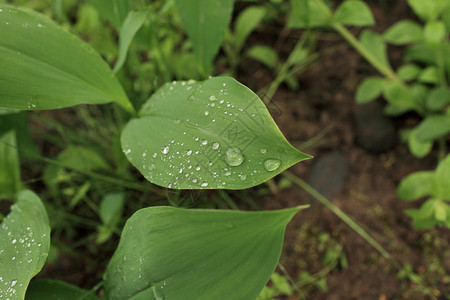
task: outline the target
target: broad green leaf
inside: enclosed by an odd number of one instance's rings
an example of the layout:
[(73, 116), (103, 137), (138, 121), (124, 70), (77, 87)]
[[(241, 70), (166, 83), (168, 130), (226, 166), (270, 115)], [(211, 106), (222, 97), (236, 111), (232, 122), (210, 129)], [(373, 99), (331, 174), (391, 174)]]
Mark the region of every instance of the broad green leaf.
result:
[(112, 300), (117, 299), (186, 299), (255, 299), (269, 279), (275, 268), (280, 256), (285, 228), (290, 219), (303, 207), (275, 211), (257, 212), (228, 211), (224, 210), (191, 210), (169, 207), (153, 207), (139, 210), (126, 222), (119, 245), (110, 262), (105, 273), (105, 297)]
[(140, 118), (131, 120), (123, 130), (121, 138), (122, 148), (128, 159), (149, 181), (161, 186), (180, 189), (214, 189), (218, 188), (237, 189), (248, 188), (264, 182), (296, 163), (311, 157), (298, 151), (289, 144), (277, 127), (263, 103), (252, 91), (232, 78), (226, 77), (214, 77), (202, 82), (173, 82), (162, 87), (149, 99), (140, 112)]
[(132, 1), (122, 0), (87, 0), (87, 2), (91, 3), (98, 11), (103, 17), (109, 21), (118, 29), (122, 26), (123, 23), (126, 18), (129, 11), (133, 9)]
[(313, 0), (291, 0), (291, 8), (287, 24), (287, 28), (308, 28), (323, 27), (327, 27), (331, 24), (332, 18), (332, 14), (330, 10), (327, 6), (322, 6), (319, 1)]
[(45, 279), (31, 282), (29, 287), (26, 292), (25, 300), (40, 300), (44, 299), (59, 300), (97, 300), (100, 299), (89, 291), (84, 290), (76, 286), (62, 281), (56, 280), (51, 280)]
[(421, 68), (414, 64), (408, 64), (402, 66), (397, 70), (397, 74), (399, 78), (405, 81), (410, 81), (416, 79), (419, 75), (421, 71)]
[(392, 104), (399, 107), (409, 108), (413, 109), (416, 105), (413, 95), (411, 91), (408, 87), (396, 82), (391, 82), (390, 84), (385, 86), (383, 93), (385, 98)]
[(363, 81), (358, 87), (356, 94), (356, 99), (358, 103), (366, 103), (371, 101), (375, 99), (380, 96), (386, 84), (386, 80), (384, 78), (376, 77), (369, 77), (363, 80)]
[(411, 174), (404, 178), (402, 180), (399, 185), (397, 192), (397, 196), (405, 200), (411, 201), (425, 196), (430, 195), (431, 191), (432, 184), (434, 179), (434, 172), (430, 171), (420, 171)]
[(20, 110), (10, 109), (0, 108), (0, 116), (14, 114), (20, 112)]
[(275, 52), (273, 48), (266, 46), (259, 45), (255, 45), (248, 50), (246, 54), (250, 57), (260, 62), (270, 69), (274, 69), (278, 64), (278, 56), (276, 52)]
[(432, 193), (436, 197), (445, 200), (450, 200), (450, 154), (448, 154), (439, 164), (436, 170)]
[(4, 197), (11, 197), (15, 195), (19, 190), (21, 188), (20, 171), (19, 161), (17, 147), (15, 132), (14, 131), (10, 131), (0, 136), (0, 199)]
[(347, 0), (340, 5), (336, 10), (334, 16), (334, 22), (340, 23), (344, 25), (365, 26), (374, 25), (375, 21), (372, 14), (370, 8), (363, 1), (357, 0)]
[(417, 127), (417, 137), (421, 140), (428, 141), (435, 140), (450, 133), (450, 115), (430, 115), (423, 120)]
[(114, 67), (114, 72), (117, 73), (121, 68), (125, 62), (127, 55), (128, 49), (135, 35), (144, 23), (148, 15), (148, 9), (143, 11), (132, 11), (128, 13), (127, 17), (121, 27), (119, 37), (120, 37), (119, 46), (119, 56), (117, 61)]
[(369, 52), (383, 65), (390, 68), (389, 61), (387, 55), (387, 49), (386, 45), (381, 37), (377, 34), (372, 31), (366, 29), (362, 32), (360, 37), (360, 41), (367, 50)]
[(430, 47), (430, 46), (423, 42), (423, 43), (414, 44), (407, 48), (405, 53), (404, 60), (409, 61), (413, 61), (423, 63), (427, 65), (430, 65), (435, 64), (436, 60), (435, 59), (435, 54), (436, 54), (435, 50)]
[(32, 11), (20, 9), (0, 3), (0, 36), (0, 64), (2, 68), (0, 75), (0, 107), (25, 110), (52, 109), (66, 107), (81, 104), (99, 104), (115, 101), (129, 112), (134, 110), (119, 83), (108, 66), (94, 50), (75, 36), (63, 30), (50, 20)]
[(384, 40), (389, 43), (395, 45), (400, 45), (422, 41), (424, 37), (423, 30), (421, 26), (415, 22), (408, 20), (404, 20), (396, 23), (386, 31), (383, 35)]
[(433, 145), (433, 141), (424, 141), (417, 138), (417, 132), (416, 130), (412, 130), (409, 135), (408, 140), (408, 145), (411, 153), (415, 156), (419, 158), (425, 157), (431, 150)]
[(200, 66), (202, 75), (208, 75), (213, 60), (219, 50), (223, 37), (231, 19), (233, 8), (233, 0), (175, 0), (181, 19), (193, 46), (196, 59)]
[(239, 52), (248, 36), (258, 25), (266, 14), (266, 9), (262, 6), (251, 6), (246, 9), (240, 13), (236, 21), (234, 33), (235, 33), (234, 42), (236, 46), (238, 52)]
[(446, 35), (446, 29), (444, 23), (443, 23), (439, 21), (431, 21), (426, 23), (426, 25), (424, 29), (424, 34), (425, 40), (430, 46), (435, 47), (439, 45), (444, 39)]
[(46, 211), (41, 201), (37, 195), (27, 189), (17, 194), (16, 202), (11, 208), (11, 212), (4, 220), (0, 228), (0, 298), (7, 299), (24, 299), (25, 293), (30, 280), (39, 272), (44, 265), (47, 257), (50, 245), (50, 227)]

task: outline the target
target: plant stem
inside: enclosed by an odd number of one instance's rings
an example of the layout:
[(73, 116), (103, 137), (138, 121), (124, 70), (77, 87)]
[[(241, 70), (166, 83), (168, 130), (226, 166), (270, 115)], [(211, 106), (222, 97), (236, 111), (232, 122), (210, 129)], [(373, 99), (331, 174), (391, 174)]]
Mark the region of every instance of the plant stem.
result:
[(282, 173), (290, 180), (297, 185), (302, 188), (308, 193), (320, 202), (326, 207), (330, 210), (365, 240), (373, 247), (385, 258), (391, 262), (396, 268), (400, 269), (401, 265), (376, 241), (358, 224), (354, 221), (346, 214), (340, 209), (332, 203), (321, 194), (308, 184), (294, 174), (288, 171)]
[(389, 79), (395, 82), (402, 82), (395, 73), (390, 67), (386, 66), (377, 59), (356, 37), (347, 29), (343, 25), (338, 23), (333, 23), (332, 28), (334, 29), (343, 37), (348, 41), (350, 45), (354, 47), (369, 63), (383, 75)]

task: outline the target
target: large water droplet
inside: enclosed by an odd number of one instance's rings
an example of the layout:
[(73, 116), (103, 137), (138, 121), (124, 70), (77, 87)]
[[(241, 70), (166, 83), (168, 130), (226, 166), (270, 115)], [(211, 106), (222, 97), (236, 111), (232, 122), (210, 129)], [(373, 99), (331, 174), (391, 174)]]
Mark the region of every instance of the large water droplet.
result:
[(170, 149), (169, 146), (164, 146), (163, 148), (162, 146), (161, 152), (164, 154), (168, 154)]
[(217, 150), (219, 148), (220, 144), (216, 142), (212, 144), (212, 149)]
[(264, 168), (268, 171), (273, 171), (277, 170), (280, 166), (281, 165), (281, 161), (277, 159), (267, 159), (264, 163)]
[(236, 147), (232, 147), (228, 149), (226, 153), (225, 158), (226, 163), (230, 166), (238, 166), (242, 164), (244, 160), (244, 156), (241, 153), (240, 149)]
[(262, 148), (261, 150), (260, 148), (260, 153), (264, 154), (268, 151), (266, 149)]

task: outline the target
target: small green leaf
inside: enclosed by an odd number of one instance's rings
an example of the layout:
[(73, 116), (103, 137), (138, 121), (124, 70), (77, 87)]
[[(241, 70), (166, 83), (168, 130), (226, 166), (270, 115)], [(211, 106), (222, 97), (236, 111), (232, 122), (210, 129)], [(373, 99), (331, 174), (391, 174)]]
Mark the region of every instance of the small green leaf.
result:
[(332, 14), (328, 7), (321, 7), (319, 1), (313, 0), (291, 0), (291, 8), (288, 20), (287, 27), (290, 28), (308, 28), (323, 27), (327, 27), (331, 24), (332, 18)]
[(123, 207), (125, 202), (125, 195), (121, 192), (117, 192), (111, 193), (105, 195), (102, 200), (100, 204), (99, 211), (100, 217), (103, 223), (111, 226), (115, 226), (120, 219), (123, 211)]
[(201, 68), (201, 72), (204, 76), (209, 75), (209, 71), (213, 60), (219, 50), (223, 37), (231, 19), (233, 8), (233, 0), (175, 0), (176, 5), (185, 29), (193, 46), (196, 59)]
[(232, 78), (226, 77), (214, 77), (202, 82), (173, 82), (162, 87), (150, 98), (140, 111), (141, 118), (131, 120), (123, 130), (121, 138), (122, 149), (130, 162), (151, 182), (161, 186), (180, 189), (215, 189), (219, 188), (236, 189), (248, 188), (264, 182), (296, 163), (310, 157), (291, 146), (280, 132), (263, 103), (252, 91)]
[(438, 72), (436, 67), (432, 66), (429, 66), (422, 71), (418, 79), (420, 81), (425, 83), (434, 84), (438, 84), (439, 82), (440, 81)]
[(84, 104), (100, 104), (114, 101), (130, 112), (134, 110), (122, 88), (109, 67), (93, 49), (75, 36), (60, 28), (53, 22), (47, 18), (32, 11), (20, 9), (0, 3), (0, 36), (0, 64), (2, 68), (0, 75), (0, 107), (25, 110), (46, 109), (52, 109)]
[(441, 200), (439, 200), (438, 202), (437, 200), (435, 207), (434, 216), (436, 220), (443, 223), (446, 222), (448, 216), (447, 215), (448, 205)]
[(363, 80), (363, 81), (358, 87), (356, 94), (356, 101), (359, 103), (366, 103), (376, 99), (376, 98), (380, 96), (385, 86), (387, 81), (383, 78), (377, 77), (369, 77)]
[(91, 292), (87, 290), (83, 290), (76, 286), (62, 281), (54, 280), (44, 280), (31, 281), (29, 288), (28, 288), (26, 292), (25, 300), (39, 300), (46, 299), (61, 300), (65, 299), (72, 300), (78, 299), (81, 300), (96, 300), (100, 299)]
[(433, 187), (432, 194), (436, 197), (440, 199), (446, 200), (450, 200), (450, 154), (448, 154), (439, 164), (436, 170), (435, 174), (435, 178), (433, 183)]
[(369, 52), (382, 64), (390, 69), (389, 61), (387, 55), (387, 49), (386, 45), (381, 37), (377, 34), (372, 31), (366, 29), (362, 32), (360, 37), (360, 41), (367, 50)]
[(11, 208), (11, 212), (4, 220), (0, 228), (0, 264), (1, 268), (0, 279), (0, 298), (7, 299), (24, 299), (25, 293), (30, 280), (41, 270), (46, 260), (50, 246), (50, 228), (46, 211), (39, 197), (29, 190), (19, 192), (16, 198), (16, 202)]
[(374, 25), (375, 21), (372, 14), (370, 9), (363, 1), (355, 0), (347, 0), (340, 5), (336, 10), (334, 16), (334, 22), (343, 24), (343, 25), (366, 26)]
[(424, 141), (417, 138), (417, 132), (416, 130), (412, 130), (409, 135), (408, 138), (408, 145), (410, 150), (413, 155), (419, 158), (423, 158), (424, 157), (431, 151), (433, 143), (432, 141)]
[(436, 220), (434, 216), (437, 199), (429, 199), (417, 210), (406, 210), (405, 213), (413, 219), (413, 228), (417, 230), (422, 229), (429, 229), (437, 224)]
[(442, 10), (446, 4), (446, 1), (438, 0), (408, 0), (408, 3), (412, 9), (413, 9), (417, 16), (419, 16), (422, 20), (427, 21), (435, 19), (442, 11)]
[(424, 141), (428, 141), (435, 140), (450, 133), (450, 115), (430, 115), (425, 118), (417, 127), (417, 138)]
[(251, 212), (216, 210), (189, 210), (170, 207), (153, 207), (139, 210), (126, 222), (119, 245), (110, 262), (105, 273), (105, 298), (110, 299), (187, 299), (223, 299), (225, 294), (227, 299), (255, 299), (268, 281), (275, 268), (280, 256), (285, 228), (288, 222), (302, 207), (277, 211)]
[(10, 131), (0, 137), (0, 199), (6, 197), (12, 197), (21, 189), (20, 170), (17, 148), (15, 133), (14, 131)]
[(415, 22), (408, 20), (404, 20), (396, 23), (386, 31), (383, 35), (384, 40), (389, 43), (395, 45), (402, 45), (410, 43), (415, 43), (423, 40), (424, 36), (423, 30), (421, 26)]
[(396, 106), (405, 108), (412, 109), (416, 107), (416, 103), (411, 90), (406, 86), (396, 82), (391, 82), (390, 84), (385, 86), (383, 93), (387, 101)]
[(450, 92), (447, 88), (437, 87), (430, 92), (426, 100), (426, 104), (427, 108), (431, 111), (438, 112), (442, 110), (446, 105), (450, 103)]
[(399, 185), (397, 192), (398, 197), (408, 201), (412, 201), (425, 196), (430, 195), (432, 183), (434, 179), (434, 172), (430, 171), (420, 171), (411, 174), (404, 178), (402, 180)]
[(62, 163), (65, 167), (76, 170), (111, 170), (111, 168), (101, 155), (97, 152), (89, 148), (78, 146), (70, 145), (63, 151), (59, 154), (57, 160)]
[(255, 45), (248, 50), (246, 54), (250, 57), (260, 62), (270, 69), (275, 69), (275, 68), (278, 64), (278, 56), (276, 52), (275, 52), (273, 48), (266, 46), (259, 45)]
[(446, 29), (444, 23), (443, 23), (439, 21), (431, 21), (426, 23), (426, 25), (424, 29), (424, 34), (425, 40), (430, 46), (435, 47), (439, 45), (444, 39), (446, 35)]
[(119, 37), (120, 37), (119, 44), (119, 56), (117, 61), (114, 67), (114, 72), (117, 73), (121, 68), (125, 62), (127, 55), (128, 49), (135, 35), (144, 23), (148, 15), (148, 10), (142, 11), (132, 11), (128, 13), (127, 17), (121, 27)]
[(262, 6), (250, 6), (241, 12), (237, 18), (235, 26), (234, 34), (235, 32), (234, 43), (235, 43), (237, 52), (239, 52), (248, 36), (258, 25), (266, 14), (266, 9)]
[(397, 74), (399, 78), (405, 81), (410, 81), (416, 79), (419, 75), (421, 71), (421, 68), (414, 64), (408, 64), (402, 66), (398, 69)]

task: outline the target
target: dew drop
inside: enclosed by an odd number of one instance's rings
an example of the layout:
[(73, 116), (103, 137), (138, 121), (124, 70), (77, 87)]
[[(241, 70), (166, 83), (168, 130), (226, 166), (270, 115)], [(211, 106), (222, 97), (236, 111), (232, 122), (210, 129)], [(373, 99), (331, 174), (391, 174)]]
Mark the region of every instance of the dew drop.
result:
[(281, 161), (277, 159), (267, 159), (264, 163), (264, 168), (269, 172), (277, 170), (280, 166), (281, 165)]
[(206, 182), (202, 182), (201, 185), (203, 187), (207, 187), (208, 185), (208, 183)]
[(163, 148), (162, 146), (161, 152), (164, 154), (168, 154), (170, 149), (169, 146), (164, 146)]
[(17, 280), (12, 280), (11, 283), (11, 287), (13, 287), (17, 284)]
[(185, 153), (189, 156), (192, 154), (192, 150), (189, 150)]
[(205, 111), (204, 114), (206, 116), (208, 116), (209, 115), (209, 111)]
[(238, 166), (242, 164), (244, 160), (244, 158), (239, 148), (235, 147), (232, 147), (228, 149), (225, 156), (225, 162), (230, 166)]
[(244, 181), (246, 180), (247, 176), (245, 174), (241, 174), (240, 177), (241, 180)]
[(210, 102), (211, 101), (214, 101), (218, 99), (213, 95), (209, 97)]
[(207, 140), (202, 140), (201, 144), (203, 145), (207, 145), (208, 141), (207, 143)]
[(261, 148), (260, 151), (260, 153), (264, 154), (267, 153), (267, 150), (263, 148)]
[(219, 148), (220, 144), (216, 142), (212, 144), (212, 149), (217, 150)]

